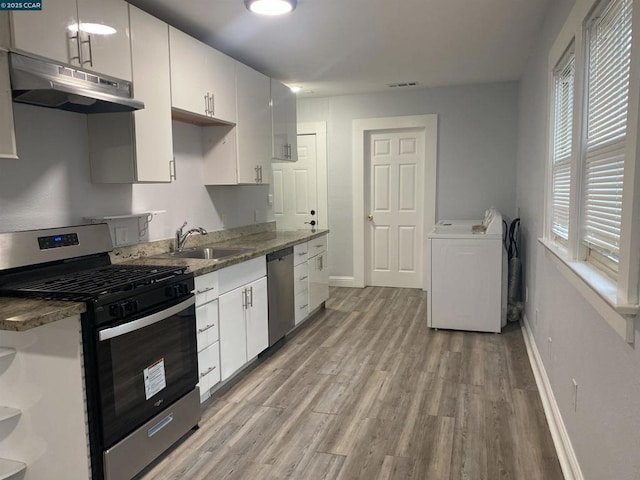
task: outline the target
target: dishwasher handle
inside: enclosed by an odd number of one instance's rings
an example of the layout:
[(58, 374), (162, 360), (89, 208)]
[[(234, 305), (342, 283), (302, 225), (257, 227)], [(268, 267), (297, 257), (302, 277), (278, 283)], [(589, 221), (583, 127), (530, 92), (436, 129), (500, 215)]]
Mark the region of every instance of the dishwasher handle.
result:
[(289, 248), (282, 249), (271, 253), (267, 255), (267, 262), (269, 262), (281, 260), (285, 257), (289, 255), (293, 255), (293, 247), (287, 247)]

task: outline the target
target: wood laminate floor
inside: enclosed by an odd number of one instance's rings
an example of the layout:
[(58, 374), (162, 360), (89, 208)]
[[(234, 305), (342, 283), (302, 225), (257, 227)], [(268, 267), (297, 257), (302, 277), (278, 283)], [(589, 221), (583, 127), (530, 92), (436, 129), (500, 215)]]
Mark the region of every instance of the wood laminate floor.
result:
[(496, 480), (500, 479), (553, 480), (563, 478), (518, 325), (508, 325), (500, 335), (427, 329), (426, 322), (426, 294), (419, 290), (371, 287), (363, 289), (332, 288), (326, 310), (312, 319), (270, 357), (260, 360), (255, 367), (213, 400), (203, 412), (200, 427), (139, 477), (144, 480), (255, 479), (335, 479)]

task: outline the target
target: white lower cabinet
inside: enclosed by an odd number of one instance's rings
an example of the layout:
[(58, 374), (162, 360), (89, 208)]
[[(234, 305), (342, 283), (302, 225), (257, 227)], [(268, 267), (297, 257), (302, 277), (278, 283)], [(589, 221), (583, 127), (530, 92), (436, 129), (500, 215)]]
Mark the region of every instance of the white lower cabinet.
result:
[(304, 262), (294, 266), (294, 284), (295, 306), (295, 325), (297, 325), (309, 315), (309, 296), (308, 287), (309, 283), (308, 274), (308, 264), (305, 257)]
[(268, 347), (268, 305), (266, 271), (266, 257), (261, 257), (220, 270), (220, 289), (219, 306), (221, 379), (226, 380), (243, 367), (246, 363)]
[(196, 318), (198, 362), (198, 372), (201, 402), (210, 397), (209, 390), (221, 380), (220, 368), (219, 323), (218, 275), (215, 271), (195, 278), (196, 304)]
[(327, 253), (326, 251), (308, 259), (309, 275), (309, 312), (312, 312), (328, 299), (329, 295), (329, 280), (327, 258)]
[(199, 374), (199, 385), (202, 399), (208, 398), (208, 393), (211, 388), (219, 382), (221, 378), (220, 371), (220, 361), (219, 342), (217, 341), (198, 352)]
[(224, 380), (228, 378), (246, 363), (247, 359), (246, 352), (246, 325), (245, 321), (246, 297), (246, 288), (243, 286), (235, 289), (220, 296), (219, 300), (220, 320), (221, 364), (221, 378)]

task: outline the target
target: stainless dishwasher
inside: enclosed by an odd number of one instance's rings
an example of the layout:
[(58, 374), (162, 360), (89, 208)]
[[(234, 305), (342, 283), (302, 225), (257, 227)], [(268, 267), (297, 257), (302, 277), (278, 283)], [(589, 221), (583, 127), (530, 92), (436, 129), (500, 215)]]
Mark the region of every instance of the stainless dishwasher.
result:
[(295, 319), (293, 261), (293, 247), (289, 247), (272, 253), (267, 255), (268, 306), (268, 320), (269, 346), (271, 346), (286, 335), (295, 326)]

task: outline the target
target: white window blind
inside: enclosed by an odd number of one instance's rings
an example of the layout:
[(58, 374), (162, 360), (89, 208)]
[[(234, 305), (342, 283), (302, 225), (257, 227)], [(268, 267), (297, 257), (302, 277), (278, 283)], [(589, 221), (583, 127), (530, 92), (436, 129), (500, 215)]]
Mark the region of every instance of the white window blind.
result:
[(570, 51), (562, 60), (554, 73), (554, 126), (552, 152), (552, 175), (551, 216), (551, 228), (553, 235), (567, 241), (568, 233), (570, 197), (570, 179), (571, 173), (574, 89), (575, 77), (575, 55)]
[(609, 257), (617, 260), (619, 253), (625, 145), (627, 120), (632, 30), (631, 17), (633, 0), (612, 0), (593, 21), (588, 30), (588, 79), (586, 151), (584, 169), (584, 199), (582, 225), (583, 242), (591, 248)]

